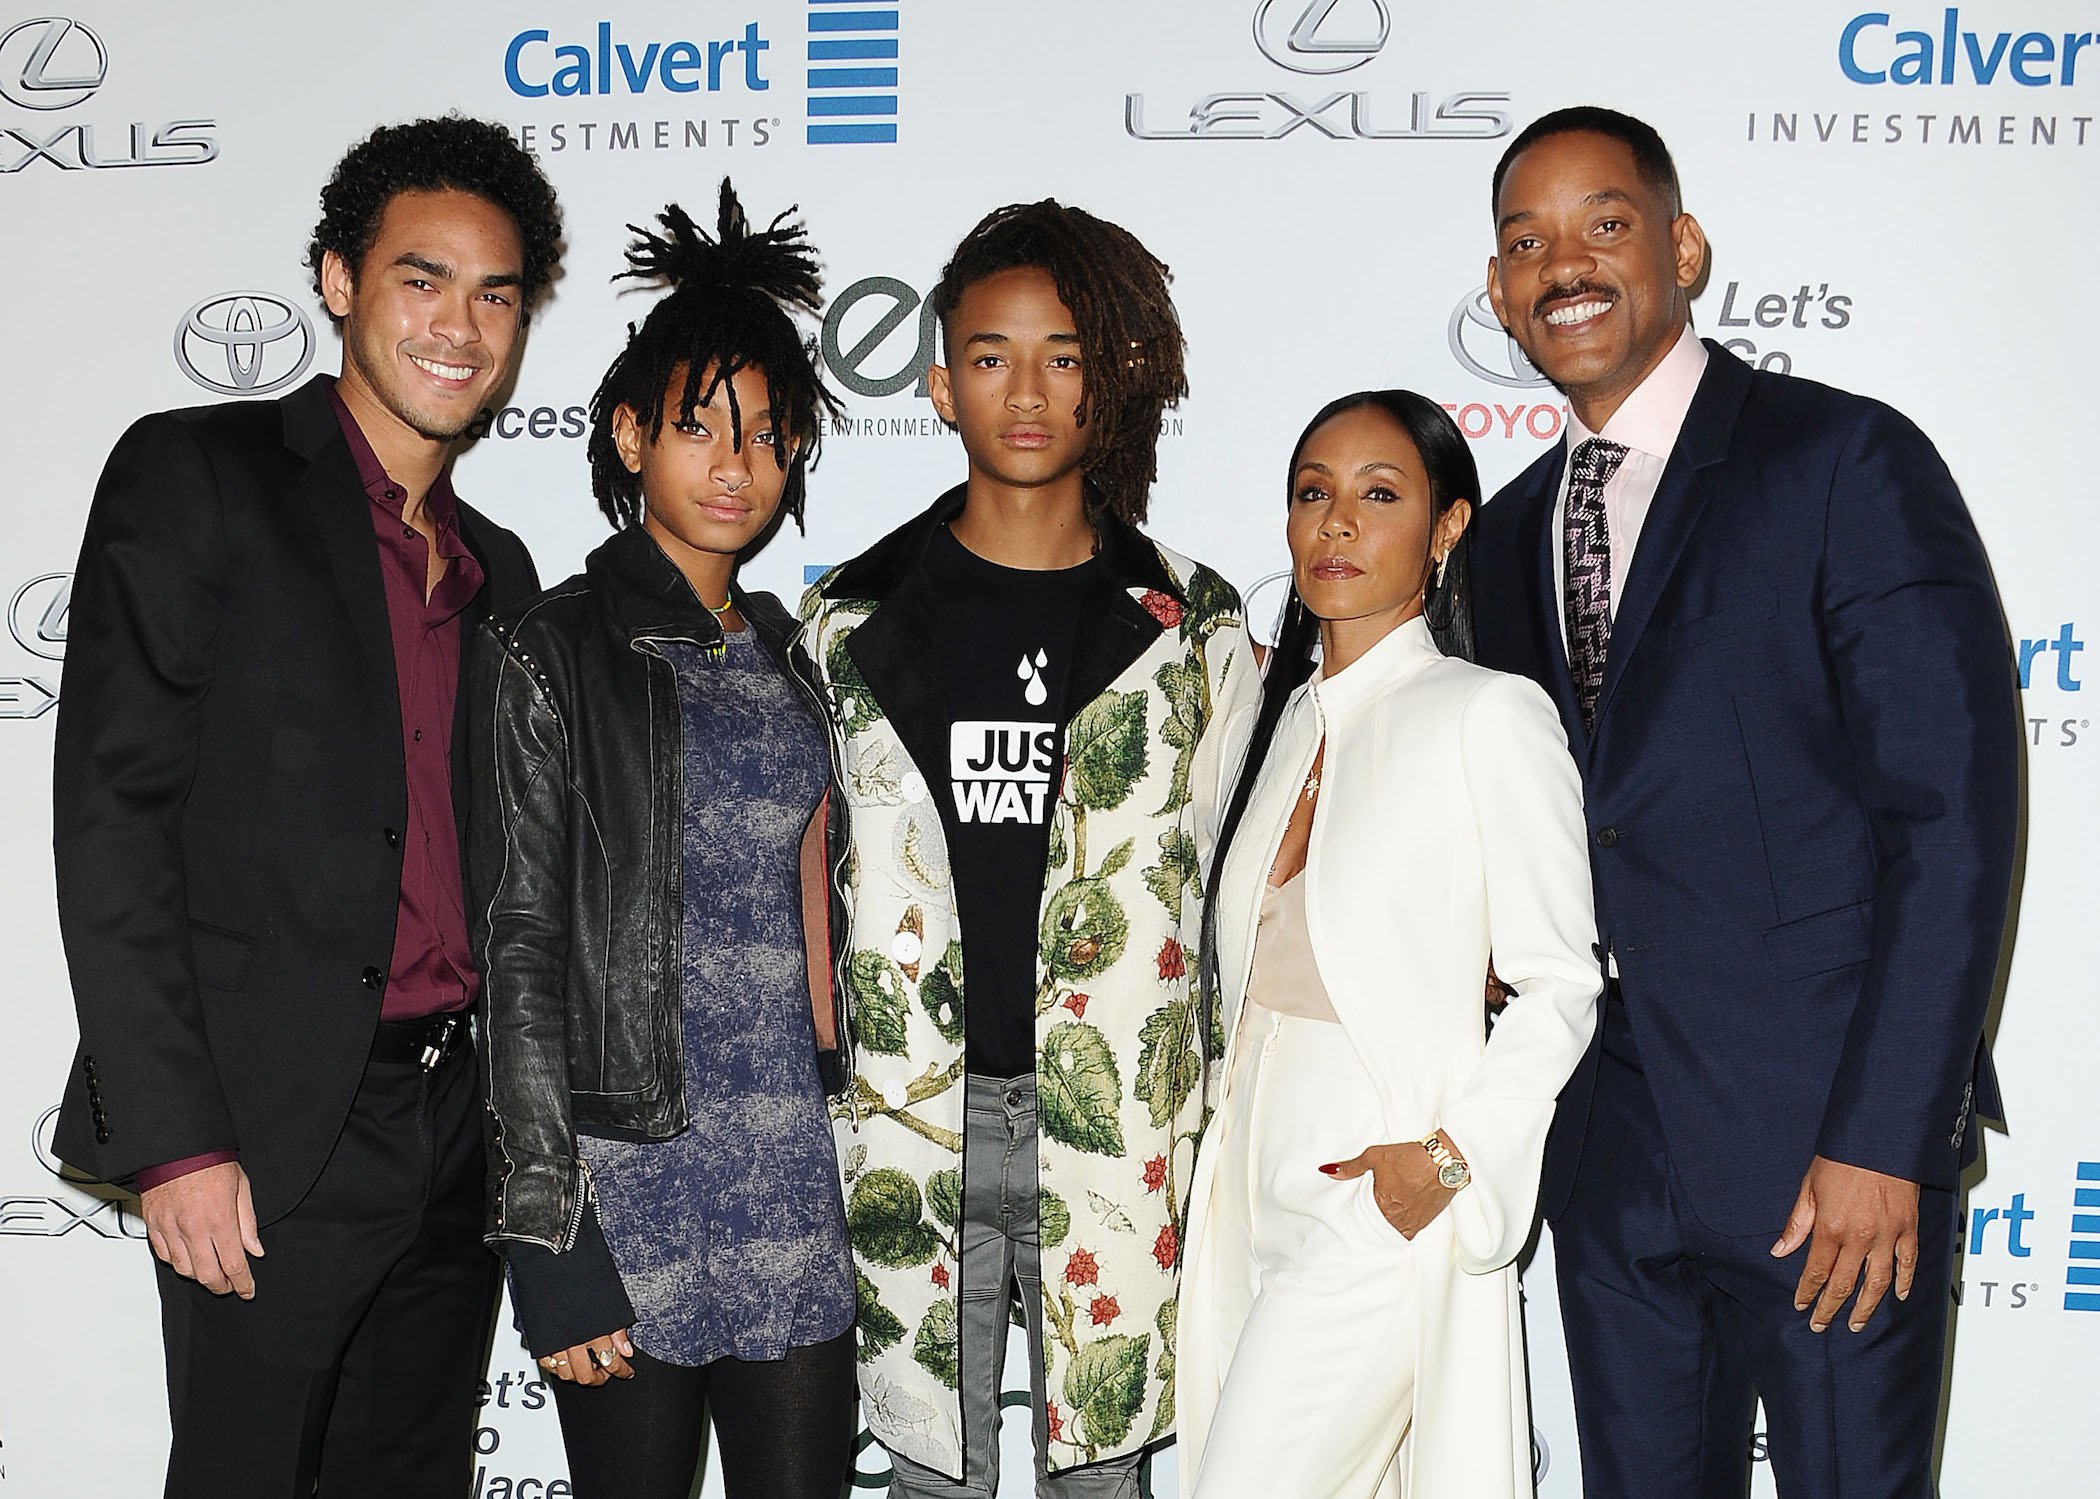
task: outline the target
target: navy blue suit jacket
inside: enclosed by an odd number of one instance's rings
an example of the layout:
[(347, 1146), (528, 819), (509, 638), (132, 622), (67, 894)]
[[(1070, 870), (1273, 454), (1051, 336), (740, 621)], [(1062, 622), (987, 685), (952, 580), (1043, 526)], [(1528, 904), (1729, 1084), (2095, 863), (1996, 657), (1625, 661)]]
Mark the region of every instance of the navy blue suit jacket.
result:
[[(1559, 703), (1585, 783), (1601, 944), (1616, 953), (1630, 1024), (1678, 1174), (1699, 1219), (1722, 1233), (1778, 1232), (1814, 1154), (1942, 1188), (1955, 1186), (1979, 1108), (1997, 1114), (1996, 1088), (1981, 1035), (1999, 958), (2015, 854), (2022, 747), (2009, 642), (1986, 555), (1952, 477), (1925, 435), (1888, 406), (1809, 382), (1758, 371), (1709, 341), (1709, 362), (1624, 577), (1592, 735), (1581, 726), (1554, 599), (1561, 546), (1551, 521), (1565, 453), (1558, 444), (1482, 509), (1473, 534), (1480, 661), (1537, 679)], [(1563, 1098), (1547, 1154), (1544, 1209), (1558, 1215), (1584, 1145), (1595, 1049)]]

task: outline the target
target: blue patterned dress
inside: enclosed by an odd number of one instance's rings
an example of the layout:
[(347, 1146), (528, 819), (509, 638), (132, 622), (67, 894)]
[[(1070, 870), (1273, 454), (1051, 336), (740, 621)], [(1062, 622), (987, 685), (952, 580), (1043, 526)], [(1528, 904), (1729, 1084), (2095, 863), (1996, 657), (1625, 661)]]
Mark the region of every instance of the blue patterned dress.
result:
[(686, 1095), (692, 1126), (671, 1140), (643, 1144), (589, 1137), (578, 1142), (595, 1178), (600, 1220), (636, 1317), (631, 1336), (658, 1360), (697, 1366), (725, 1356), (759, 1362), (839, 1336), (852, 1325), (855, 1298), (835, 1153), (817, 1072), (801, 913), (799, 840), (829, 781), (825, 732), (806, 701), (748, 629), (730, 634), (720, 655), (692, 646), (665, 646), (677, 675), (683, 730), (684, 785), (682, 989)]

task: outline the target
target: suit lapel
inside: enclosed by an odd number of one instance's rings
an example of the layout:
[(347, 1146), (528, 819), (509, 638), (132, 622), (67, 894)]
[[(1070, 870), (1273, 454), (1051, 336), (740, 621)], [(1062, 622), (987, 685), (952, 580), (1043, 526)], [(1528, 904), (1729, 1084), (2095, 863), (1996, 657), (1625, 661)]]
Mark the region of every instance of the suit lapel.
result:
[(1595, 716), (1600, 725), (1631, 657), (1639, 645), (1713, 490), (1700, 472), (1725, 460), (1735, 422), (1749, 387), (1749, 370), (1736, 356), (1709, 341), (1709, 361), (1642, 528), (1615, 614)]
[(322, 378), (318, 377), (283, 401), (288, 446), (306, 462), (300, 477), (300, 501), (321, 542), (369, 675), (368, 700), (373, 710), (384, 715), (392, 737), (382, 742), (399, 744), (399, 698), (384, 587), (370, 506)]

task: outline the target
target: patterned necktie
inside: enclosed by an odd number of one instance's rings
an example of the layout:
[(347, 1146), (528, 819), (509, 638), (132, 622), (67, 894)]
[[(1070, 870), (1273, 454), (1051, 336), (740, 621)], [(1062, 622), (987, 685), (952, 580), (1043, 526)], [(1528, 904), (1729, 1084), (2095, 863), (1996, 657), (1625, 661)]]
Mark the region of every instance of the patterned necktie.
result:
[(1626, 446), (1594, 437), (1579, 444), (1572, 453), (1563, 527), (1565, 624), (1570, 668), (1586, 730), (1593, 730), (1596, 705), (1603, 677), (1611, 627), (1609, 542), (1603, 492), (1628, 452)]

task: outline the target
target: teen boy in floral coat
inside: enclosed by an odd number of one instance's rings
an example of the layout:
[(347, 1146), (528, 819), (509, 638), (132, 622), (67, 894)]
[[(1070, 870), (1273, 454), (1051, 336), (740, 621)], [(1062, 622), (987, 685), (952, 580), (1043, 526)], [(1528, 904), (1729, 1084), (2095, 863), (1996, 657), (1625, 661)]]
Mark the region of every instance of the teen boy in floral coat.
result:
[(1040, 1491), (1067, 1499), (1136, 1496), (1142, 1449), (1170, 1434), (1178, 1250), (1194, 1151), (1208, 1114), (1217, 1025), (1195, 995), (1196, 939), (1228, 722), (1253, 710), (1257, 679), (1236, 593), (1216, 573), (1156, 545), (1137, 530), (1153, 478), (1160, 414), (1183, 394), (1182, 338), (1161, 265), (1126, 231), (1050, 201), (995, 211), (958, 248), (934, 294), (948, 361), (929, 372), (935, 407), (962, 434), (969, 479), (804, 597), (805, 642), (830, 704), (851, 836), (833, 872), (850, 939), (835, 961), (846, 998), (853, 1076), (835, 1114), (857, 1270), (864, 1416), (892, 1457), (896, 1499), (996, 1493), (998, 1396), (1013, 1291), (1031, 1342)]

